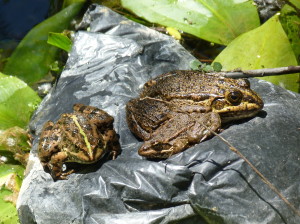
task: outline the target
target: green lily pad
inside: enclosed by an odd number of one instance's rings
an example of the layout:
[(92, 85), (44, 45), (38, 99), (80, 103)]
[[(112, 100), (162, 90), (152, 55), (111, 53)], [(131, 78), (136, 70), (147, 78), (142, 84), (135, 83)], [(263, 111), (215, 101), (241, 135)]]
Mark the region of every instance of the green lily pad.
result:
[(191, 34), (208, 41), (220, 44), (226, 45), (238, 36), (243, 33), (253, 29), (259, 26), (259, 19), (255, 5), (253, 5), (253, 1), (245, 0), (191, 0), (187, 1), (169, 0), (145, 0), (141, 1), (131, 0), (121, 0), (122, 6), (140, 16), (151, 22), (178, 29)]
[[(254, 69), (268, 68), (283, 67), (293, 65), (297, 65), (297, 61), (295, 55), (288, 39), (283, 29), (279, 20), (278, 15), (275, 15), (264, 24), (261, 26), (240, 36), (230, 43), (217, 57), (214, 61), (222, 64), (224, 71), (239, 69), (245, 70)], [(299, 74), (290, 74), (290, 75), (262, 77), (262, 79), (266, 80), (290, 90), (297, 92), (299, 85), (297, 82), (299, 78)]]
[(40, 102), (40, 99), (36, 92), (31, 89), (26, 83), (19, 79), (15, 77), (11, 76), (7, 76), (1, 73), (0, 74), (0, 129), (4, 130), (16, 126), (23, 128), (27, 126), (33, 111), (35, 110), (37, 106)]
[(82, 2), (72, 4), (58, 13), (39, 24), (28, 33), (20, 43), (11, 56), (8, 61), (4, 68), (4, 73), (9, 75), (13, 75), (18, 77), (27, 83), (31, 84), (39, 80), (47, 74), (50, 69), (50, 65), (54, 62), (59, 49), (51, 45), (47, 44), (48, 32), (61, 32), (69, 26), (70, 22), (78, 13), (83, 5), (83, 2)]

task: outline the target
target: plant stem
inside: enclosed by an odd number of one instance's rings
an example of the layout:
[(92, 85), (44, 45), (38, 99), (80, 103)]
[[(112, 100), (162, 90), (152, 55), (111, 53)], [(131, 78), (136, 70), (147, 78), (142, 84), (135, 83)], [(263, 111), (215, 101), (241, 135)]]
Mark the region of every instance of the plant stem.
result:
[(286, 67), (270, 68), (263, 69), (249, 70), (242, 71), (238, 71), (218, 72), (212, 72), (207, 74), (213, 74), (222, 76), (230, 78), (240, 78), (259, 77), (268, 76), (283, 75), (287, 74), (300, 73), (300, 66), (290, 66)]

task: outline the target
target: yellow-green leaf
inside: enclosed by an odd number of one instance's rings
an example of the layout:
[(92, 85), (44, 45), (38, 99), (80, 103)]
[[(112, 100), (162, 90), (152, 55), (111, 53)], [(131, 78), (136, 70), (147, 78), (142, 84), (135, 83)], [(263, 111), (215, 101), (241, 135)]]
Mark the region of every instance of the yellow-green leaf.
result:
[(19, 223), (18, 218), (18, 216), (16, 208), (14, 204), (16, 201), (21, 184), (21, 179), (22, 181), (24, 171), (24, 167), (23, 167), (19, 165), (14, 165), (0, 164), (0, 219), (0, 223), (3, 224), (15, 224)]
[[(281, 67), (293, 65), (297, 65), (297, 61), (291, 46), (279, 20), (278, 15), (275, 15), (264, 24), (259, 27), (240, 36), (230, 43), (217, 57), (214, 62), (221, 62), (224, 71), (233, 70), (239, 68), (243, 70), (253, 69), (270, 68)], [(283, 87), (297, 92), (299, 84), (297, 82), (299, 78), (299, 74), (293, 74), (289, 75), (267, 77), (261, 78)]]

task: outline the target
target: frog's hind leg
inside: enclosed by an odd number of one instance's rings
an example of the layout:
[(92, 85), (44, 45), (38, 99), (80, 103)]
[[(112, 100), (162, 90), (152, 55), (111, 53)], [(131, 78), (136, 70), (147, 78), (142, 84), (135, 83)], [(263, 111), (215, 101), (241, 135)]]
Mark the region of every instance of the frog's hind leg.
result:
[(169, 119), (170, 111), (169, 107), (168, 107), (167, 103), (161, 100), (147, 97), (140, 99), (133, 99), (129, 101), (126, 105), (126, 117), (128, 126), (132, 133), (133, 133), (138, 137), (143, 140), (147, 140), (151, 137), (151, 133), (158, 128), (165, 121)]
[(64, 163), (67, 159), (67, 154), (64, 152), (59, 152), (55, 154), (51, 157), (51, 159), (47, 165), (49, 169), (51, 172), (51, 176), (52, 176), (54, 180), (61, 179), (66, 179), (67, 175), (68, 175), (74, 172), (74, 170), (72, 170), (67, 172), (63, 172), (62, 168)]
[(119, 141), (119, 135), (113, 130), (109, 130), (105, 133), (104, 138), (108, 143), (108, 147), (107, 145), (109, 152), (110, 150), (110, 157), (111, 155), (112, 160), (115, 160), (118, 155), (119, 155), (121, 151), (121, 147)]

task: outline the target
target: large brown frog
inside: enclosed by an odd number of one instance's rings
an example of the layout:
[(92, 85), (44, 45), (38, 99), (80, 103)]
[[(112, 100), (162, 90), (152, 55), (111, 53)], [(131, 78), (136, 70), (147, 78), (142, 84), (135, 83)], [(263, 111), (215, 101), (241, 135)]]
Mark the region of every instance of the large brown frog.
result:
[(150, 158), (167, 158), (174, 154), (184, 150), (196, 143), (201, 142), (211, 136), (213, 131), (218, 131), (223, 123), (239, 119), (251, 117), (258, 113), (263, 107), (263, 101), (255, 92), (251, 90), (249, 81), (245, 79), (232, 79), (214, 75), (210, 75), (197, 71), (174, 71), (169, 73), (163, 74), (145, 83), (139, 98), (133, 99), (126, 104), (127, 122), (130, 129), (135, 135), (145, 141), (138, 151), (140, 155)]
[(41, 133), (38, 149), (38, 154), (42, 164), (46, 168), (50, 170), (53, 179), (66, 179), (67, 175), (75, 171), (73, 170), (64, 173), (62, 166), (67, 162), (74, 162), (84, 164), (94, 163), (101, 159), (107, 153), (111, 154), (113, 159), (120, 153), (120, 146), (118, 140), (118, 136), (113, 128), (113, 117), (108, 114), (104, 111), (95, 107), (90, 106), (86, 106), (82, 104), (75, 104), (73, 108), (75, 112), (62, 114), (56, 124), (51, 121), (46, 122)]

